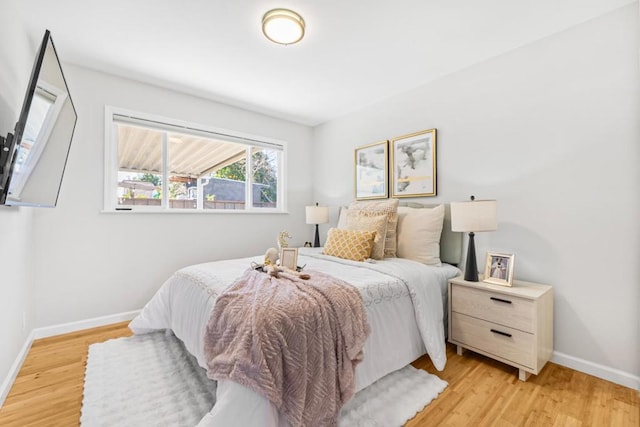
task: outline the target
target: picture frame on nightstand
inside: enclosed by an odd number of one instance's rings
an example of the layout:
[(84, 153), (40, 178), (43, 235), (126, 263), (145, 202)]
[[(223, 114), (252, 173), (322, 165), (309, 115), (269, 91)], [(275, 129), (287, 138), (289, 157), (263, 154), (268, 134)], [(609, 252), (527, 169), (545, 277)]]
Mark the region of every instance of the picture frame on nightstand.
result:
[(484, 274), (484, 282), (503, 286), (512, 286), (513, 280), (513, 272), (515, 256), (514, 254), (497, 253), (493, 252), (487, 252), (485, 269)]

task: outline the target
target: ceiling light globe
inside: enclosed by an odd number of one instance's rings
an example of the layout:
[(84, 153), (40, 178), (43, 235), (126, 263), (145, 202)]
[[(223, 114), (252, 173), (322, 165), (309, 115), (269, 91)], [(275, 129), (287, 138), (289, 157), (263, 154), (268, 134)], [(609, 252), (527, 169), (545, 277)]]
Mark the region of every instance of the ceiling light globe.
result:
[(286, 45), (297, 43), (303, 38), (305, 30), (305, 23), (302, 17), (297, 13), (287, 9), (273, 9), (264, 14), (262, 21), (262, 28), (263, 32), (268, 39), (276, 43)]

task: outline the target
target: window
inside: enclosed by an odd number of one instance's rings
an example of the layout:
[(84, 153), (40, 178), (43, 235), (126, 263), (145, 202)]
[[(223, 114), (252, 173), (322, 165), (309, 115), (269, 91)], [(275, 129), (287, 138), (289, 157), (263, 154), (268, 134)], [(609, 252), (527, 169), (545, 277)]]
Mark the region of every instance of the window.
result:
[(283, 142), (166, 119), (107, 107), (106, 116), (105, 210), (160, 211), (207, 211), (234, 210), (258, 212), (280, 212), (285, 210), (284, 197), (284, 166), (285, 146)]

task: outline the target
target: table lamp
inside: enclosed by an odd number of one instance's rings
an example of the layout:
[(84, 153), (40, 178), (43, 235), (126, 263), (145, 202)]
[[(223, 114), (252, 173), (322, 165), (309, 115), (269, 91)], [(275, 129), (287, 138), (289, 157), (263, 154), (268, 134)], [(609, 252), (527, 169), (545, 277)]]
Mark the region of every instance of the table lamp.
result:
[(474, 239), (475, 232), (492, 231), (497, 230), (497, 204), (495, 200), (478, 200), (472, 195), (470, 201), (464, 202), (451, 202), (451, 217), (452, 231), (461, 232), (469, 232), (469, 240), (464, 279), (467, 281), (478, 282), (478, 272), (476, 258)]
[(314, 247), (320, 247), (320, 242), (318, 225), (330, 222), (329, 221), (329, 207), (324, 207), (318, 206), (317, 202), (315, 206), (306, 206), (306, 224), (315, 224), (315, 234)]

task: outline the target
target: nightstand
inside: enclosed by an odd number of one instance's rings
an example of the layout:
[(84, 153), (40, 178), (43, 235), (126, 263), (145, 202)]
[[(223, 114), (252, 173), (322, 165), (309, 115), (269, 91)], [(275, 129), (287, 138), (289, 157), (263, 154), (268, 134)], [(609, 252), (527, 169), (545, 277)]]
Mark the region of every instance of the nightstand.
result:
[(448, 307), (449, 320), (448, 333), (449, 341), (457, 346), (457, 352), (461, 355), (465, 348), (518, 368), (520, 380), (526, 381), (531, 373), (538, 374), (551, 357), (553, 350), (553, 290), (550, 286), (514, 280), (513, 287), (508, 287), (479, 282), (467, 282), (461, 276), (448, 281), (449, 300)]

